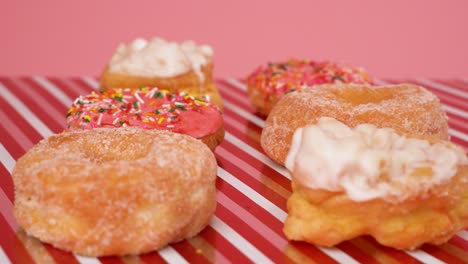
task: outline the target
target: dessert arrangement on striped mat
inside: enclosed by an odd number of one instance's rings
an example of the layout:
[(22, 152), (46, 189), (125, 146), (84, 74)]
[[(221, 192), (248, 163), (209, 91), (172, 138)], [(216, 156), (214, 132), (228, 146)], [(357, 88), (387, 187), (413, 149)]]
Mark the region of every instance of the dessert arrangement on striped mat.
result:
[(468, 108), (468, 83), (463, 80), (377, 80), (360, 68), (328, 61), (319, 62), (306, 59), (292, 59), (260, 66), (242, 80), (217, 80), (213, 78), (213, 49), (190, 41), (176, 43), (157, 38), (150, 41), (138, 39), (117, 49), (99, 78), (58, 78), (50, 77), (0, 78), (1, 162), (2, 180), (0, 184), (0, 227), (8, 241), (0, 240), (0, 263), (119, 263), (126, 262), (171, 263), (204, 262), (269, 263), (293, 262), (306, 263), (444, 263), (468, 263)]

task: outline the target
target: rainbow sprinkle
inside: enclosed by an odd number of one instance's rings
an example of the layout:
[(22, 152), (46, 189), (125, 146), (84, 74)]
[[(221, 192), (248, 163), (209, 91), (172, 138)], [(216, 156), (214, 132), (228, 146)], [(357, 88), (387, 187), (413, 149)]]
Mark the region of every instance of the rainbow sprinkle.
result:
[(80, 128), (85, 129), (99, 127), (115, 127), (136, 126), (144, 128), (153, 128), (171, 130), (181, 121), (178, 117), (180, 113), (187, 111), (203, 112), (206, 108), (213, 108), (219, 111), (216, 105), (213, 104), (204, 98), (196, 98), (182, 92), (170, 92), (166, 90), (161, 90), (156, 88), (143, 87), (139, 89), (111, 89), (97, 93), (95, 92), (85, 96), (81, 96), (76, 99), (67, 113), (67, 121), (68, 129), (73, 129)]
[(362, 68), (353, 68), (349, 66), (327, 61), (321, 62), (317, 62), (309, 60), (303, 60), (291, 59), (287, 62), (271, 63), (258, 67), (252, 74), (248, 76), (246, 81), (249, 86), (254, 87), (264, 93), (266, 99), (272, 94), (276, 94), (280, 97), (289, 92), (296, 91), (308, 86), (330, 83), (343, 83), (366, 84), (373, 84), (372, 80)]

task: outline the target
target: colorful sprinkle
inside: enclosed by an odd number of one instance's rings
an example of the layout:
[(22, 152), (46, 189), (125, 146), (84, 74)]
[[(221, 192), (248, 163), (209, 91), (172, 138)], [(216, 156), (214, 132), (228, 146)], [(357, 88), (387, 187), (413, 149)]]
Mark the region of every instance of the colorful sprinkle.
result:
[(67, 113), (67, 123), (70, 129), (79, 128), (107, 127), (136, 126), (145, 128), (173, 129), (176, 124), (180, 122), (179, 114), (186, 111), (204, 112), (204, 109), (213, 108), (218, 112), (219, 110), (214, 104), (201, 98), (197, 98), (181, 92), (171, 92), (154, 88), (143, 87), (137, 90), (127, 89), (110, 89), (99, 93), (93, 92), (89, 95), (85, 96), (79, 96)]
[(360, 68), (353, 68), (349, 66), (335, 63), (327, 61), (319, 62), (308, 60), (302, 60), (292, 59), (288, 61), (280, 63), (269, 63), (258, 68), (247, 78), (247, 84), (263, 92), (266, 98), (273, 94), (281, 96), (289, 92), (296, 91), (308, 86), (330, 83), (344, 83), (367, 84), (373, 84), (373, 82), (366, 72)]

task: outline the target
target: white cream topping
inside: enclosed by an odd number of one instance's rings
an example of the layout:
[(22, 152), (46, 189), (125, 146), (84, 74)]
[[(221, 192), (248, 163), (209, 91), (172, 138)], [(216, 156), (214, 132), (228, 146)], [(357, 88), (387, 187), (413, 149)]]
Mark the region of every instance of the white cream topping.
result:
[(427, 140), (408, 138), (397, 134), (393, 129), (385, 128), (378, 128), (370, 124), (364, 124), (351, 128), (333, 118), (321, 117), (317, 124), (297, 129), (294, 134), (290, 150), (286, 159), (285, 165), (297, 182), (310, 188), (345, 192), (349, 198), (355, 201), (365, 201), (377, 198), (381, 198), (390, 202), (400, 202), (414, 195), (427, 192), (431, 187), (447, 181), (455, 175), (459, 165), (468, 164), (468, 160), (464, 150), (450, 143), (436, 143), (431, 145)]
[(130, 45), (121, 44), (117, 49), (111, 59), (109, 65), (109, 71), (112, 72), (147, 77), (172, 77), (189, 72), (191, 69), (195, 72), (202, 82), (204, 81), (204, 76), (201, 70), (201, 67), (210, 63), (213, 53), (212, 47), (205, 45), (197, 45), (192, 41), (186, 41), (181, 43), (169, 42), (160, 38), (155, 38), (149, 42), (144, 39), (135, 39)]

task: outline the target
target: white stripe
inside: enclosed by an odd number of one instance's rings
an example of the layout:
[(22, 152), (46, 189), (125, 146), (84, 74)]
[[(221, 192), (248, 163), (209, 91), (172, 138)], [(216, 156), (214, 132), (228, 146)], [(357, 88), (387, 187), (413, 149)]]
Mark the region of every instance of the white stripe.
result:
[[(282, 222), (286, 219), (287, 213), (272, 203), (267, 199), (248, 186), (225, 170), (218, 166), (218, 176), (241, 192), (258, 205), (263, 208), (277, 219)], [(345, 253), (338, 249), (330, 248), (316, 247), (320, 250), (332, 258), (336, 260), (340, 263), (359, 263)], [(223, 235), (226, 233), (222, 233)]]
[(446, 85), (438, 83), (435, 82), (427, 79), (417, 79), (418, 82), (436, 89), (443, 91), (462, 98), (467, 99), (468, 99), (468, 93), (461, 91), (452, 87), (450, 87)]
[(443, 104), (443, 106), (444, 110), (452, 114), (457, 115), (463, 118), (468, 119), (468, 112), (465, 111), (448, 105)]
[(268, 166), (282, 175), (289, 179), (291, 179), (289, 172), (282, 166), (272, 160), (252, 147), (245, 143), (241, 140), (230, 133), (226, 131), (225, 134), (225, 139), (241, 149), (248, 154), (262, 162)]
[(317, 246), (318, 249), (329, 256), (334, 259), (339, 263), (354, 264), (359, 264), (359, 262), (354, 259), (350, 256), (348, 255), (344, 252), (337, 248), (333, 248), (319, 247)]
[[(11, 212), (13, 212), (13, 204), (1, 188), (0, 189), (0, 204), (3, 204), (0, 207), (1, 213), (4, 217), (8, 224), (12, 230), (17, 230), (18, 225)], [(5, 167), (10, 174), (11, 174), (16, 162), (9, 152), (4, 147), (2, 143), (0, 143), (0, 161)], [(3, 177), (7, 177), (4, 174)]]
[(407, 254), (418, 260), (423, 263), (439, 264), (443, 264), (446, 263), (442, 261), (423, 251), (419, 250), (415, 250), (413, 251), (405, 251)]
[(248, 241), (240, 235), (233, 229), (216, 216), (213, 216), (210, 222), (210, 226), (212, 226), (218, 233), (223, 235), (227, 239), (231, 242), (231, 244), (237, 248), (255, 263), (273, 263), (272, 261), (256, 248)]
[(166, 247), (158, 251), (159, 255), (166, 261), (169, 263), (185, 264), (188, 263), (174, 248), (170, 246), (166, 246)]
[(232, 78), (230, 78), (225, 81), (227, 82), (236, 88), (242, 91), (247, 91), (247, 88), (244, 83), (241, 82), (236, 79)]
[(286, 219), (287, 213), (264, 197), (247, 185), (222, 168), (218, 166), (218, 170), (217, 172), (218, 176), (245, 195), (251, 200), (263, 208), (277, 219), (282, 222)]
[(267, 224), (263, 223), (260, 219), (231, 199), (221, 192), (217, 192), (216, 197), (217, 195), (217, 201), (221, 203), (232, 212), (236, 212), (236, 215), (245, 223), (251, 227), (257, 232), (267, 239), (277, 248), (282, 251), (287, 243), (288, 243), (286, 239), (278, 234), (270, 228)]
[(3, 144), (0, 143), (0, 158), (3, 164), (10, 173), (10, 175), (16, 163), (15, 159), (13, 158), (3, 145)]
[(33, 79), (50, 93), (56, 97), (65, 107), (69, 108), (72, 104), (72, 100), (69, 99), (69, 98), (63, 91), (53, 84), (48, 80), (41, 76), (34, 76)]
[(468, 135), (459, 131), (458, 131), (454, 129), (449, 128), (448, 131), (450, 135), (458, 138), (463, 140), (464, 141), (468, 142)]
[(265, 121), (262, 119), (242, 109), (226, 100), (223, 101), (224, 106), (230, 109), (234, 112), (248, 120), (255, 124), (261, 128), (263, 128), (265, 124)]
[(2, 96), (23, 118), (27, 120), (30, 125), (37, 130), (42, 137), (46, 138), (53, 134), (53, 133), (34, 113), (15, 96), (4, 86), (0, 83), (0, 96)]
[(464, 230), (462, 230), (458, 232), (457, 235), (464, 239), (464, 240), (468, 241), (468, 231)]
[(91, 87), (95, 89), (97, 89), (99, 86), (99, 84), (94, 78), (90, 77), (82, 77), (82, 80), (86, 83)]
[(101, 263), (97, 258), (93, 257), (82, 256), (74, 254), (79, 263), (84, 264), (99, 264)]
[(0, 263), (5, 264), (11, 264), (11, 262), (3, 250), (1, 246), (0, 247)]

